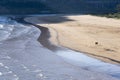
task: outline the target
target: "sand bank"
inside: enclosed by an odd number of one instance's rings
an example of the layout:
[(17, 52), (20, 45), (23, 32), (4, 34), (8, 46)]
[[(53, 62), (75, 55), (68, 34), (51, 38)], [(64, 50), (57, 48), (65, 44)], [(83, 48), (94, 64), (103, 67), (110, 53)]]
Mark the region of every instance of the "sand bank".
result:
[(83, 52), (89, 55), (90, 56), (100, 59), (104, 61), (111, 62), (113, 63), (114, 62), (120, 63), (120, 44), (120, 20), (113, 19), (101, 17), (92, 16), (88, 15), (79, 15), (65, 16), (59, 15), (57, 16), (41, 16), (29, 17), (25, 19), (26, 21), (49, 28), (51, 36), (50, 40), (53, 44), (58, 45), (59, 45), (78, 51)]

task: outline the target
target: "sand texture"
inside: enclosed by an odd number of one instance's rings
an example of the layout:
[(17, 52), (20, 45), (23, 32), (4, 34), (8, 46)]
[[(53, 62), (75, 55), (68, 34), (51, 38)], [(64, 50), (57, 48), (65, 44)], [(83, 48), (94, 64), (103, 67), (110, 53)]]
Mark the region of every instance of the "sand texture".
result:
[(25, 21), (29, 22), (49, 28), (50, 33), (51, 37), (50, 40), (53, 44), (58, 45), (59, 45), (78, 51), (83, 52), (90, 56), (100, 59), (104, 61), (115, 63), (120, 63), (120, 20), (108, 18), (103, 17), (99, 17), (88, 15), (71, 15), (67, 16), (63, 15), (58, 15), (54, 16), (41, 16), (29, 17), (25, 18)]

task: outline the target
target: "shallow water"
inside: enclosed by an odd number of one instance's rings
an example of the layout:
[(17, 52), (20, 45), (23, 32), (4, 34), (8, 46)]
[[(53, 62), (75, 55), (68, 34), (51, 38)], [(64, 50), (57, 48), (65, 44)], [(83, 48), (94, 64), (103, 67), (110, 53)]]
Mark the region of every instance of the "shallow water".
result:
[[(120, 73), (120, 67), (115, 65), (102, 62), (96, 59), (91, 58), (81, 53), (76, 52), (71, 50), (66, 49), (55, 52), (53, 52), (47, 49), (40, 44), (37, 40), (38, 36), (39, 38), (40, 33), (39, 29), (33, 26), (28, 26), (20, 24), (8, 18), (4, 17), (0, 17), (0, 44), (0, 80), (80, 80), (78, 79), (85, 80), (118, 80), (112, 77), (116, 77), (119, 78)], [(61, 59), (63, 58), (64, 60)]]
[(108, 63), (103, 62), (99, 60), (92, 58), (82, 53), (73, 51), (68, 49), (67, 49), (63, 51), (59, 51), (55, 52), (57, 53), (57, 55), (61, 56), (64, 60), (70, 63), (81, 67), (88, 70), (95, 71), (108, 74), (115, 77), (120, 78), (120, 66)]
[[(28, 34), (31, 34), (31, 38), (32, 36), (32, 34), (31, 33), (35, 31), (34, 29), (35, 29), (33, 26), (27, 27), (14, 21), (9, 19), (9, 18), (4, 17), (0, 17), (0, 41), (4, 41), (5, 40), (19, 37), (24, 35), (24, 36)], [(33, 38), (34, 36), (36, 40), (39, 36), (41, 34), (39, 33), (33, 36)]]

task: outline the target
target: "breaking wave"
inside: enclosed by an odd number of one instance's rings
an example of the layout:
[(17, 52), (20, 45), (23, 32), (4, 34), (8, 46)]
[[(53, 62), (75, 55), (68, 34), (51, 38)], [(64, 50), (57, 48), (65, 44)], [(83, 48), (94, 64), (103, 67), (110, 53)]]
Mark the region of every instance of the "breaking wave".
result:
[(23, 37), (27, 35), (27, 37), (31, 38), (36, 39), (39, 37), (40, 33), (39, 29), (35, 28), (37, 27), (23, 25), (16, 22), (16, 21), (9, 19), (11, 18), (4, 17), (0, 17), (0, 41), (3, 41), (9, 39), (20, 37), (20, 36)]

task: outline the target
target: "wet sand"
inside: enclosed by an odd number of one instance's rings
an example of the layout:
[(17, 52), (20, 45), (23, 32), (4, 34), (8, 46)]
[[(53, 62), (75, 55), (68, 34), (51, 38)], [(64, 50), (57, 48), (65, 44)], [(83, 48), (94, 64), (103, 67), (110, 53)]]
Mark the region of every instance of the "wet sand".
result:
[[(83, 53), (83, 55), (79, 53), (69, 50), (65, 51), (60, 50), (56, 52), (53, 52), (47, 49), (40, 44), (37, 40), (40, 35), (42, 31), (40, 33), (39, 29), (34, 26), (31, 26), (32, 24), (20, 21), (20, 23), (12, 22), (5, 18), (5, 20), (0, 24), (4, 27), (0, 29), (8, 32), (6, 35), (9, 33), (11, 34), (6, 38), (6, 40), (0, 42), (0, 48), (1, 52), (0, 57), (0, 80), (39, 80), (45, 80), (43, 79), (50, 80), (80, 80), (78, 79), (85, 80), (119, 80), (119, 75), (120, 70), (119, 66), (111, 65), (111, 67), (107, 65), (108, 70), (107, 71), (106, 67), (101, 70), (100, 68), (101, 66), (98, 69), (98, 65), (95, 69), (100, 70), (100, 72), (94, 71), (89, 71), (90, 67), (86, 68), (86, 64), (92, 66), (93, 69), (94, 67), (90, 64), (99, 63), (100, 63), (97, 59), (97, 62), (93, 59), (86, 57)], [(77, 60), (78, 63), (84, 63), (80, 65), (84, 66), (82, 67), (74, 66), (72, 63), (72, 65), (67, 62), (57, 55), (55, 54), (59, 54), (60, 52), (60, 56), (66, 57), (63, 59), (70, 59), (69, 62), (75, 61), (74, 64)], [(48, 33), (44, 32), (47, 33), (44, 35), (45, 41), (43, 42), (45, 42), (48, 36), (45, 35)], [(4, 38), (5, 34), (1, 34), (0, 36)], [(41, 26), (37, 26), (42, 28), (44, 27)], [(81, 58), (86, 58), (85, 60)], [(105, 65), (101, 63), (102, 65), (103, 66)], [(47, 29), (45, 31), (49, 29), (44, 28), (45, 29)], [(3, 17), (2, 21), (4, 19)], [(22, 23), (24, 24), (19, 24)], [(8, 31), (11, 30), (13, 31)], [(84, 67), (85, 65), (85, 69)]]
[(120, 36), (119, 38), (120, 32), (120, 20), (110, 19), (102, 17), (99, 17), (87, 15), (67, 16), (64, 16), (61, 15), (57, 16), (43, 16), (29, 17), (25, 19), (26, 21), (39, 26), (43, 26), (48, 28), (50, 32), (51, 38), (50, 36), (50, 41), (55, 45), (60, 45), (77, 51), (86, 53), (87, 54), (90, 56), (94, 57), (107, 62), (118, 63), (120, 63), (120, 57), (119, 52), (120, 54), (120, 48), (119, 50), (120, 44), (119, 45), (120, 40)]
[(52, 51), (60, 50), (62, 48), (58, 46), (53, 44), (49, 41), (50, 36), (50, 32), (48, 28), (44, 27), (39, 25), (33, 24), (24, 20), (24, 19), (26, 16), (25, 17), (22, 16), (13, 18), (12, 17), (10, 18), (18, 22), (19, 23), (26, 25), (27, 25), (31, 26), (29, 25), (34, 26), (38, 28), (40, 28), (38, 29), (42, 32), (41, 33), (38, 39), (38, 40), (43, 46), (44, 47)]

